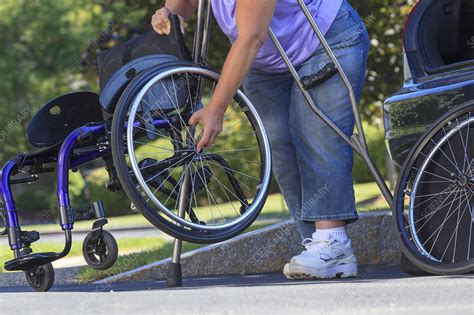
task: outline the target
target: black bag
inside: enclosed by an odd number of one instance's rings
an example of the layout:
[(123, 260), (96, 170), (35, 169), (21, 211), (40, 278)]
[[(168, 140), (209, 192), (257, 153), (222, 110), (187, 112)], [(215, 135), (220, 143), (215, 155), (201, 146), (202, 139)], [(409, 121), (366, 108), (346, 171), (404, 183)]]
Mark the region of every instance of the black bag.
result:
[(135, 59), (150, 55), (164, 54), (174, 56), (181, 60), (191, 60), (191, 54), (185, 44), (183, 35), (181, 31), (179, 18), (175, 15), (170, 15), (171, 27), (171, 31), (170, 35), (160, 35), (153, 31), (138, 36), (128, 41), (103, 52), (99, 52), (97, 58), (99, 74), (99, 82), (101, 90), (105, 87), (110, 78), (124, 65)]

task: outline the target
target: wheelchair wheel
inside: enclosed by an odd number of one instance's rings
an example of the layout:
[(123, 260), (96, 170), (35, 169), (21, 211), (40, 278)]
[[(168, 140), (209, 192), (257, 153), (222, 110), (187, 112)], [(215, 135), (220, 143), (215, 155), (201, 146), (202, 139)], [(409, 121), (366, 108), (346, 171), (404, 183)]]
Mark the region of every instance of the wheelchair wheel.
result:
[(55, 278), (55, 274), (54, 269), (51, 263), (46, 264), (38, 267), (27, 271), (25, 271), (25, 275), (28, 282), (33, 289), (38, 292), (46, 292), (50, 290), (54, 283)]
[(401, 239), (402, 250), (409, 260), (416, 266), (430, 274), (456, 274), (474, 272), (474, 210), (472, 197), (474, 193), (474, 148), (471, 144), (474, 139), (474, 103), (469, 103), (450, 111), (438, 120), (419, 140), (407, 158), (398, 181), (395, 196), (394, 216)]
[(118, 246), (116, 241), (112, 234), (106, 230), (102, 230), (99, 237), (95, 237), (94, 232), (88, 233), (83, 242), (83, 246), (82, 250), (84, 259), (89, 266), (97, 270), (104, 270), (108, 269), (113, 266), (117, 259), (118, 255)]
[(207, 105), (215, 89), (219, 74), (209, 69), (184, 64), (182, 66), (150, 71), (139, 76), (131, 83), (122, 95), (114, 114), (112, 129), (112, 150), (117, 172), (124, 189), (136, 208), (154, 225), (174, 237), (194, 243), (211, 243), (226, 240), (242, 232), (256, 219), (265, 202), (271, 177), (271, 163), (269, 143), (262, 124), (255, 109), (242, 92), (238, 91), (225, 114), (223, 129), (213, 146), (197, 153), (196, 146), (202, 134), (202, 128), (189, 126), (188, 121), (192, 114)]

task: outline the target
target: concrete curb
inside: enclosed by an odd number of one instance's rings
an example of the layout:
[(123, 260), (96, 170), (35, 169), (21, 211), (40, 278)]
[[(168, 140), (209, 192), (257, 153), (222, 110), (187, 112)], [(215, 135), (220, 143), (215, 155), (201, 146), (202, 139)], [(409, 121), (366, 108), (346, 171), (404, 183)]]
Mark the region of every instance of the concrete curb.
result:
[[(302, 250), (301, 241), (295, 225), (293, 221), (289, 220), (265, 228), (241, 235), (233, 239), (220, 243), (207, 246), (187, 253), (182, 256), (183, 277), (201, 276), (211, 276), (229, 274), (250, 274), (281, 271), (284, 265), (293, 256)], [(399, 262), (400, 251), (391, 212), (370, 212), (368, 213), (361, 213), (359, 221), (349, 226), (348, 230), (360, 264), (389, 264)], [(165, 259), (142, 267), (97, 281), (96, 284), (124, 281), (131, 281), (155, 279), (165, 279), (170, 259)]]

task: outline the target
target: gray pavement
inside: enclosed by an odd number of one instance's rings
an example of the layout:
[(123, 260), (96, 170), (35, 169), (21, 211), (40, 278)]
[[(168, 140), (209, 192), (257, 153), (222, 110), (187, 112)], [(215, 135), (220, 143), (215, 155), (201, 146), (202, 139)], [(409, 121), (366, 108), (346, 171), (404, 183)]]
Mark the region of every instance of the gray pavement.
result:
[(72, 285), (57, 285), (48, 293), (32, 293), (28, 287), (0, 288), (0, 314), (54, 314), (58, 313), (77, 314), (161, 314), (249, 314), (254, 313), (277, 314), (445, 314), (474, 314), (474, 276), (424, 277), (410, 277), (403, 273), (398, 266), (365, 266), (361, 268), (359, 278), (322, 281), (288, 281), (280, 274), (267, 274), (185, 279), (183, 288), (167, 289), (163, 281), (148, 281), (104, 284)]

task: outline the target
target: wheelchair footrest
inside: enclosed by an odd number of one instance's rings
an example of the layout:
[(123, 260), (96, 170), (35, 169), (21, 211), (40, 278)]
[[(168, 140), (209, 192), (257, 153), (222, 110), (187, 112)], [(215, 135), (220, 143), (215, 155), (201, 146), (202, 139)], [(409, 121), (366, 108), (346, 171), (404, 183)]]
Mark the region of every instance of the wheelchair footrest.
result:
[(50, 252), (48, 253), (39, 253), (31, 254), (24, 256), (18, 257), (12, 260), (6, 262), (4, 268), (8, 271), (25, 271), (33, 269), (46, 264), (54, 261), (60, 258), (60, 255), (57, 253)]
[(23, 244), (28, 245), (28, 246), (37, 241), (40, 239), (40, 235), (39, 232), (35, 231), (21, 231), (21, 240)]

